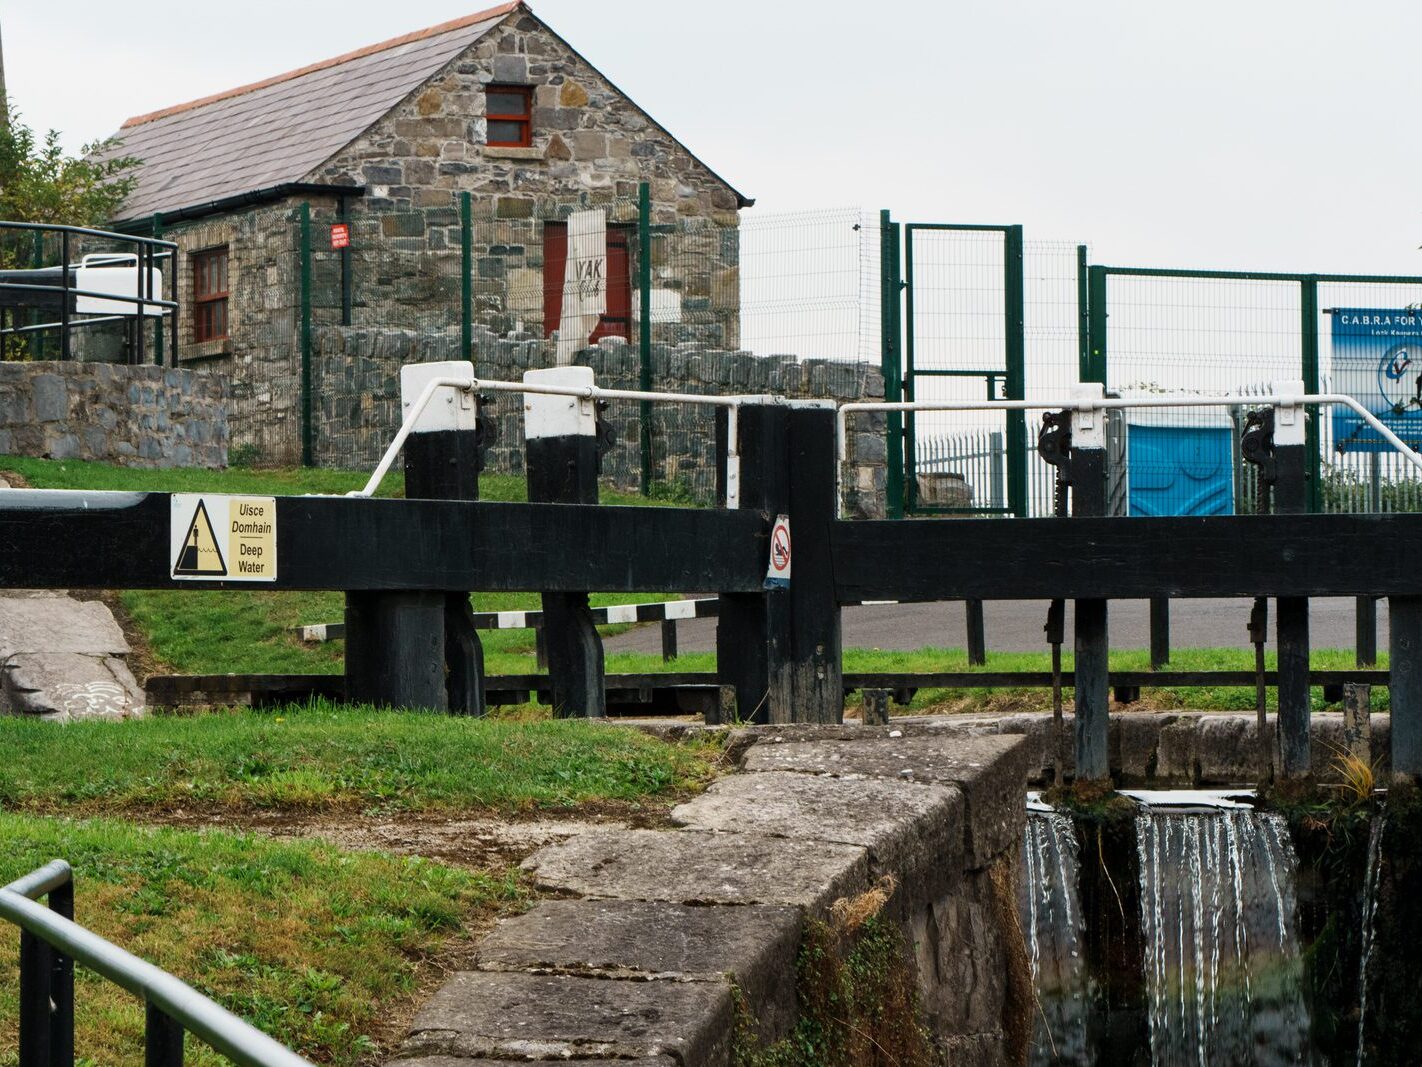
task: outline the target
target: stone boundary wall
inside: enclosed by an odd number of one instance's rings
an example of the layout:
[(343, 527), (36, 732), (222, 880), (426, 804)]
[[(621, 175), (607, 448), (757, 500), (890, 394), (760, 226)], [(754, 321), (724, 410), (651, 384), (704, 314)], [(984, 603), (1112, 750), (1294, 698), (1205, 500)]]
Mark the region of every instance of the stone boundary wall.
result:
[[(1112, 778), (1123, 788), (1175, 788), (1251, 786), (1259, 781), (1258, 731), (1254, 715), (1205, 712), (1114, 712), (1109, 719), (1108, 755)], [(1051, 713), (1023, 713), (998, 716), (955, 716), (950, 719), (909, 717), (893, 719), (895, 725), (907, 729), (930, 727), (961, 737), (1020, 736), (1025, 740), (1031, 785), (1048, 785), (1055, 779)], [(1348, 750), (1344, 734), (1344, 715), (1338, 712), (1313, 712), (1310, 729), (1314, 780), (1334, 785), (1342, 781), (1335, 757)], [(1390, 780), (1390, 716), (1374, 715), (1370, 722), (1372, 763), (1378, 782)], [(1055, 750), (1068, 776), (1074, 769), (1074, 718), (1065, 715)], [(1271, 742), (1273, 766), (1280, 767), (1275, 714), (1268, 715), (1266, 729)]]
[(677, 1067), (729, 1067), (747, 1030), (762, 1048), (791, 1034), (799, 1015), (796, 956), (809, 918), (825, 919), (838, 900), (859, 897), (891, 876), (897, 887), (881, 911), (903, 933), (906, 972), (915, 981), (923, 1024), (946, 1064), (979, 1067), (1024, 1063), (1032, 999), (1030, 969), (1016, 911), (1016, 883), (1025, 818), (1026, 744), (1014, 737), (954, 737), (929, 728), (772, 726), (731, 732), (726, 751), (740, 769), (671, 813), (676, 830), (590, 830), (536, 852), (523, 865), (546, 898), (523, 915), (501, 921), (481, 944), (471, 969), (453, 975), (419, 1012), (395, 1062), (405, 1067), (470, 1067), (512, 1060)]
[(140, 467), (225, 467), (227, 462), (229, 389), (226, 375), (171, 368), (71, 361), (0, 362), (0, 453), (55, 459), (91, 460)]
[[(399, 370), (404, 363), (459, 359), (459, 330), (432, 333), (392, 327), (317, 327), (314, 337), (313, 383), (316, 463), (321, 466), (363, 467), (375, 464), (400, 423)], [(652, 349), (653, 390), (684, 393), (763, 394), (842, 400), (883, 400), (884, 390), (880, 369), (869, 364), (712, 350), (693, 345), (658, 345)], [(653, 467), (657, 481), (702, 503), (713, 500), (715, 485), (715, 438), (713, 409), (669, 404), (653, 404)], [(884, 518), (887, 453), (883, 415), (855, 419), (844, 483), (848, 513), (861, 518)], [(526, 370), (551, 366), (549, 344), (535, 336), (501, 337), (481, 328), (474, 332), (475, 371), (480, 377), (518, 381)], [(639, 487), (640, 469), (637, 403), (613, 402), (606, 413), (618, 442), (603, 460), (603, 483), (628, 491)], [(610, 338), (577, 354), (576, 363), (593, 368), (599, 386), (626, 389), (639, 388), (639, 352), (620, 338)], [(503, 393), (493, 401), (499, 435), (486, 455), (489, 471), (522, 474), (524, 457), (521, 397)]]

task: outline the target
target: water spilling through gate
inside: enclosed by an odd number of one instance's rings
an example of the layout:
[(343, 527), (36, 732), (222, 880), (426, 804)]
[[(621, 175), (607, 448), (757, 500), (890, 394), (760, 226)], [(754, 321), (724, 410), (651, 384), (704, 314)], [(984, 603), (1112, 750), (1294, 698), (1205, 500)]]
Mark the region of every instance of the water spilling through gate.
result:
[(1040, 1053), (1033, 1062), (1084, 1066), (1093, 1062), (1088, 1047), (1086, 1016), (1088, 1011), (1084, 937), (1084, 917), (1079, 897), (1079, 848), (1072, 819), (1058, 811), (1029, 811), (1024, 841), (1024, 870), (1019, 896), (1023, 925), (1039, 1008), (1034, 1023), (1033, 1048)]
[(1308, 1062), (1309, 1015), (1302, 988), (1302, 962), (1294, 923), (1296, 859), (1284, 820), (1276, 814), (1245, 810), (1173, 811), (1146, 809), (1136, 818), (1141, 881), (1141, 918), (1145, 943), (1151, 1058), (1160, 1067), (1223, 1065), (1293, 1065)]

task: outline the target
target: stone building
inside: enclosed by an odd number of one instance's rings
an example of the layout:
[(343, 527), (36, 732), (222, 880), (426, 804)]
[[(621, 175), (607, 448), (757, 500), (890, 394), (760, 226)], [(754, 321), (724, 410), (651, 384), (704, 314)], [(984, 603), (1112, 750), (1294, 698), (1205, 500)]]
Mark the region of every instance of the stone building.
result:
[[(523, 3), (510, 3), (258, 82), (128, 120), (119, 132), (122, 152), (142, 160), (137, 186), (122, 210), (118, 229), (160, 233), (179, 244), (180, 362), (230, 378), (231, 443), (265, 462), (297, 462), (302, 456), (302, 411), (329, 409), (331, 397), (310, 396), (312, 374), (302, 374), (302, 287), (311, 290), (314, 327), (417, 327), (442, 308), (443, 322), (458, 321), (463, 293), (460, 194), (471, 194), (474, 269), (469, 270), (476, 321), (491, 335), (547, 338), (560, 329), (570, 215), (600, 208), (606, 224), (606, 308), (577, 345), (637, 336), (638, 184), (650, 186), (652, 228), (681, 234), (676, 256), (653, 256), (653, 339), (666, 344), (700, 343), (733, 351), (737, 346), (738, 210), (752, 204), (618, 89)], [(299, 254), (302, 210), (308, 212), (306, 272)], [(449, 351), (416, 346), (410, 358), (449, 358)], [(335, 253), (340, 221), (349, 226), (350, 250)]]

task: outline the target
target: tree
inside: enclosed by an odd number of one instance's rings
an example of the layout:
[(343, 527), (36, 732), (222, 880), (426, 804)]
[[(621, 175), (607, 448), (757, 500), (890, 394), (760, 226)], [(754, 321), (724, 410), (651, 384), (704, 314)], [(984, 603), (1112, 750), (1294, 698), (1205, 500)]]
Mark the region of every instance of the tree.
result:
[(59, 142), (59, 132), (52, 130), (40, 139), (7, 101), (0, 116), (0, 220), (100, 227), (109, 224), (134, 187), (139, 159), (122, 155), (118, 141), (111, 139), (86, 145), (78, 157), (66, 155)]

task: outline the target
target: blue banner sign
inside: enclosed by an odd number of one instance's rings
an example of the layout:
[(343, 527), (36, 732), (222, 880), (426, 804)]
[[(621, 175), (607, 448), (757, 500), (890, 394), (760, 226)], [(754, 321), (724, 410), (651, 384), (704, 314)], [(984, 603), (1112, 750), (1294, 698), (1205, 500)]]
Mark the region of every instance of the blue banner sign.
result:
[[(1333, 391), (1350, 395), (1412, 447), (1422, 446), (1422, 310), (1340, 308), (1332, 310), (1332, 345)], [(1391, 451), (1390, 446), (1355, 413), (1343, 407), (1333, 408), (1334, 447), (1345, 452)]]

